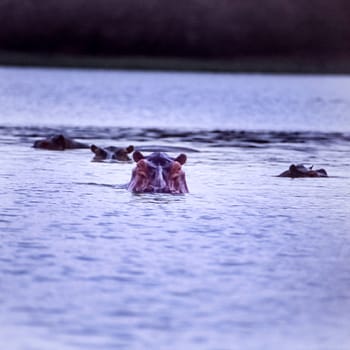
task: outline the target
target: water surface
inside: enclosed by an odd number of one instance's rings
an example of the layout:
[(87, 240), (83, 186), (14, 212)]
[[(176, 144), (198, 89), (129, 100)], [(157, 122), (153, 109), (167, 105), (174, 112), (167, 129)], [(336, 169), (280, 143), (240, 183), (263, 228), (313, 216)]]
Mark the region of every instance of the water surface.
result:
[[(0, 142), (2, 149), (0, 176), (0, 341), (8, 350), (47, 349), (294, 349), (323, 349), (344, 350), (349, 348), (350, 306), (350, 205), (349, 155), (350, 137), (350, 77), (229, 75), (22, 69), (0, 69)], [(87, 149), (58, 152), (32, 149), (34, 140), (60, 131), (89, 144), (125, 146), (130, 144), (190, 147), (200, 151), (187, 153), (188, 161), (184, 166), (190, 191), (188, 195), (149, 194), (135, 195), (126, 191), (125, 184), (129, 181), (133, 163), (91, 163), (93, 154)], [(331, 177), (323, 179), (289, 179), (275, 177), (293, 162), (325, 168)]]

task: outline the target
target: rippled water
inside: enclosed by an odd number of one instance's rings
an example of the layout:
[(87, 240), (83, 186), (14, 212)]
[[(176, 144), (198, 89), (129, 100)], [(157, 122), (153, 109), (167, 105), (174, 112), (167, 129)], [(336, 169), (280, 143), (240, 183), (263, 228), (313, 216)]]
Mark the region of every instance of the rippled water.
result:
[[(228, 75), (17, 69), (0, 69), (0, 142), (2, 150), (0, 173), (0, 342), (6, 350), (71, 349), (318, 349), (347, 350), (350, 346), (350, 235), (350, 169), (349, 158), (350, 136), (350, 77)], [(33, 140), (61, 131), (81, 141), (103, 145), (154, 145), (190, 147), (200, 151), (187, 153), (188, 161), (184, 166), (190, 193), (186, 195), (150, 194), (134, 195), (124, 190), (134, 164), (91, 162), (93, 154), (87, 149), (58, 152), (32, 149)], [(291, 179), (275, 177), (293, 162), (325, 168), (331, 177), (316, 179)]]

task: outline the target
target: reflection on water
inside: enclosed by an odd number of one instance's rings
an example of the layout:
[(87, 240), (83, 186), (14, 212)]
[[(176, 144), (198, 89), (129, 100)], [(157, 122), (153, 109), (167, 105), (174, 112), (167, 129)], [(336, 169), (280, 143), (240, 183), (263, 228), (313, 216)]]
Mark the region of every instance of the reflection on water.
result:
[[(151, 127), (131, 119), (129, 128), (114, 124), (90, 125), (91, 119), (80, 116), (80, 126), (63, 116), (64, 127), (51, 124), (40, 126), (42, 120), (36, 116), (24, 121), (17, 114), (39, 112), (52, 105), (59, 109), (67, 102), (75, 118), (80, 109), (76, 95), (66, 97), (60, 87), (48, 92), (48, 100), (39, 101), (44, 86), (52, 84), (42, 71), (33, 70), (29, 74), (36, 76), (37, 86), (24, 74), (21, 81), (7, 80), (8, 88), (0, 97), (4, 101), (2, 115), (16, 113), (15, 125), (4, 124), (0, 129), (2, 156), (0, 171), (0, 343), (11, 349), (261, 349), (262, 345), (270, 349), (329, 349), (344, 350), (349, 348), (350, 276), (349, 198), (350, 190), (348, 151), (350, 143), (349, 128), (332, 128), (332, 132), (324, 131), (329, 119), (320, 116), (320, 129), (282, 132), (273, 128), (259, 131), (259, 120), (255, 120), (257, 128), (224, 128), (218, 124), (192, 130), (173, 123), (168, 128)], [(200, 152), (189, 152), (184, 168), (190, 193), (176, 196), (165, 194), (131, 194), (126, 189), (134, 164), (91, 162), (92, 153), (87, 149), (58, 152), (32, 149), (31, 145), (36, 139), (62, 131), (86, 143), (145, 146), (154, 145), (194, 148)], [(293, 162), (325, 168), (331, 177), (327, 179), (292, 179), (275, 177)], [(53, 76), (62, 74), (67, 78), (64, 87), (84, 86), (89, 98), (93, 98), (89, 72), (54, 71)], [(17, 84), (38, 88), (31, 93), (35, 98), (23, 112), (21, 103), (28, 97), (20, 96), (17, 107), (10, 106), (9, 92)], [(215, 99), (223, 102), (233, 76), (220, 76)], [(158, 86), (154, 81), (163, 76), (155, 74), (146, 94), (141, 74), (143, 102), (159, 96)], [(242, 104), (248, 101), (249, 91), (260, 91), (264, 77), (246, 77), (251, 84), (243, 94)], [(303, 101), (315, 97), (296, 94), (292, 105), (284, 104), (286, 115)], [(192, 89), (201, 96), (207, 80), (193, 75)], [(339, 89), (348, 84), (348, 79), (325, 78), (327, 83)], [(114, 103), (107, 89), (99, 94), (100, 103)], [(91, 72), (100, 90), (107, 84), (96, 72)], [(169, 117), (172, 108), (159, 99), (159, 108)], [(326, 111), (335, 105), (321, 95)], [(172, 91), (168, 82), (166, 95), (179, 95), (181, 90)], [(309, 85), (313, 79), (300, 77), (297, 83)], [(120, 89), (127, 89), (127, 75), (123, 77)], [(339, 105), (345, 106), (344, 94), (339, 94)], [(122, 108), (122, 95), (113, 108)], [(3, 70), (2, 74), (15, 78), (12, 71)], [(136, 84), (136, 76), (132, 72), (129, 84)], [(182, 74), (174, 76), (182, 87)], [(286, 86), (288, 79), (283, 77), (282, 86)], [(292, 87), (297, 78), (290, 78)], [(137, 97), (129, 96), (136, 104)]]

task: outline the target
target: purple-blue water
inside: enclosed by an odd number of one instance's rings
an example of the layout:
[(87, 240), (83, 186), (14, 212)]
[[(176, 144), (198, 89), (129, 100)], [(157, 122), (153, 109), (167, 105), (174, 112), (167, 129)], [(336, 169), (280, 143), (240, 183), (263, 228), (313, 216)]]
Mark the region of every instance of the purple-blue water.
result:
[[(350, 346), (350, 161), (350, 76), (289, 76), (168, 73), (0, 68), (0, 143), (2, 150), (0, 173), (0, 343), (5, 350), (107, 349), (258, 350), (263, 349), (314, 350), (347, 350)], [(182, 196), (163, 194), (132, 195), (123, 186), (129, 181), (133, 163), (91, 163), (93, 154), (87, 149), (58, 152), (33, 149), (31, 145), (40, 137), (61, 132), (89, 144), (125, 146), (130, 144), (190, 147), (200, 151), (187, 153), (188, 161), (184, 166), (190, 193)], [(292, 179), (275, 177), (292, 163), (303, 163), (328, 170), (329, 178)]]

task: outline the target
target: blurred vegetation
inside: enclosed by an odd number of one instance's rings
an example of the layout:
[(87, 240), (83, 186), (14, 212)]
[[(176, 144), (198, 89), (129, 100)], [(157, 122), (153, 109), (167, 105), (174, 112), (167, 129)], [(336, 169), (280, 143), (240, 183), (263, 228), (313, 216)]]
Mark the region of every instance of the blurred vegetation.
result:
[(72, 57), (82, 55), (92, 57), (149, 57), (191, 59), (210, 59), (237, 62), (248, 59), (253, 62), (254, 58), (277, 59), (305, 62), (318, 62), (318, 65), (327, 66), (328, 62), (342, 61), (342, 65), (350, 54), (350, 0), (246, 0), (179, 0), (175, 1), (157, 0), (22, 0), (0, 0), (0, 49), (4, 61), (11, 60), (11, 53), (31, 53)]

